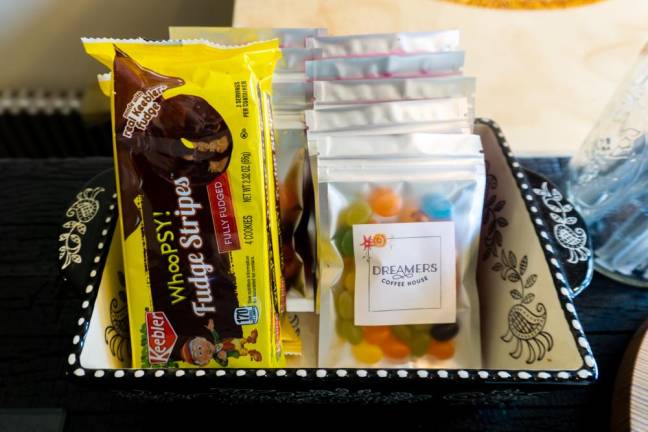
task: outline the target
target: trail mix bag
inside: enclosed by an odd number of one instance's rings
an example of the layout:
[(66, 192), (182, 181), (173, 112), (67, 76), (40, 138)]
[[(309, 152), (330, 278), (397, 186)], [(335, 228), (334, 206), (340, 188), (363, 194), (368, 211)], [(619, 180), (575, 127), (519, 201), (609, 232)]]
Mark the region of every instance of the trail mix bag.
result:
[(277, 41), (230, 48), (214, 47), (205, 42), (154, 42), (83, 39), (85, 50), (112, 70), (112, 80), (101, 85), (110, 87), (114, 145), (133, 360), (133, 367), (277, 367), (285, 364), (280, 339), (282, 284), (279, 226), (273, 154), (267, 106), (273, 71), (280, 54)]
[(479, 307), (475, 271), (484, 189), (484, 164), (479, 137), (472, 135), (405, 134), (362, 137), (326, 137), (309, 140), (310, 152), (317, 160), (319, 234), (318, 241), (321, 298), (320, 317), (319, 367), (457, 368), (480, 368), (481, 362)]

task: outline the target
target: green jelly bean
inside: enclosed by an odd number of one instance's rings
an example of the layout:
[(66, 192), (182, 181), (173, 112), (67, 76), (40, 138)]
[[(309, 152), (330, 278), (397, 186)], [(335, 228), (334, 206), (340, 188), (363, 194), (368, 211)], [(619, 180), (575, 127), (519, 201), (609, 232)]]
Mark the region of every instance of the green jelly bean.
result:
[(350, 228), (344, 235), (340, 243), (340, 247), (339, 252), (345, 257), (350, 257), (354, 256), (353, 234)]
[(413, 356), (418, 357), (423, 356), (426, 352), (431, 339), (429, 335), (425, 333), (420, 332), (415, 334), (414, 334), (411, 340), (410, 346)]
[(416, 333), (422, 332), (427, 333), (429, 333), (431, 328), (431, 324), (416, 324), (414, 325), (410, 325), (411, 330)]
[(412, 339), (413, 333), (408, 325), (399, 325), (397, 326), (392, 326), (391, 329), (393, 335), (400, 340), (407, 343)]
[(347, 208), (344, 215), (345, 220), (348, 225), (360, 224), (364, 224), (368, 222), (371, 217), (372, 213), (371, 207), (369, 205), (366, 201), (356, 201)]
[(349, 256), (353, 256), (353, 233), (351, 227), (343, 227), (338, 230), (335, 234), (333, 238), (335, 244), (338, 251), (341, 255), (345, 257)]
[(339, 317), (345, 320), (353, 320), (354, 316), (354, 302), (353, 295), (344, 289), (339, 295), (337, 301), (337, 309)]
[(355, 325), (350, 321), (344, 321), (345, 329), (345, 334), (347, 335), (347, 339), (351, 344), (356, 345), (363, 341), (363, 332), (361, 327)]

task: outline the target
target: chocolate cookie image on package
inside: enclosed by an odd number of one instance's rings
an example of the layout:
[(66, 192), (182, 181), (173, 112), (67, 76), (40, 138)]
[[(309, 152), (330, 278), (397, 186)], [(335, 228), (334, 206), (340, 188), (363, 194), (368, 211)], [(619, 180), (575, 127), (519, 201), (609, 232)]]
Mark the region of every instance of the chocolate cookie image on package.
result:
[(233, 48), (217, 48), (200, 44), (157, 45), (146, 43), (111, 44), (105, 41), (85, 41), (86, 50), (113, 70), (112, 90), (114, 138), (121, 222), (123, 226), (125, 266), (134, 367), (268, 367), (282, 364), (283, 356), (280, 344), (277, 270), (280, 266), (280, 257), (273, 252), (279, 228), (274, 214), (275, 177), (264, 137), (269, 120), (261, 107), (278, 54), (276, 43), (268, 42)]

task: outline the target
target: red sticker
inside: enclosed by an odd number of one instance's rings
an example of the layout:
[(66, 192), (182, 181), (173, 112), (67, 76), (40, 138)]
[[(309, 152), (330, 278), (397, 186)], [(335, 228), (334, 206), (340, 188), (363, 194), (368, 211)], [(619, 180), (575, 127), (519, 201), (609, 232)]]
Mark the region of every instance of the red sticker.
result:
[(146, 312), (146, 322), (149, 357), (150, 364), (166, 364), (177, 341), (177, 335), (171, 324), (167, 318), (165, 312)]
[(240, 249), (240, 245), (230, 187), (227, 174), (223, 174), (213, 181), (208, 186), (208, 195), (210, 203), (211, 212), (214, 225), (217, 244), (220, 253), (224, 253)]

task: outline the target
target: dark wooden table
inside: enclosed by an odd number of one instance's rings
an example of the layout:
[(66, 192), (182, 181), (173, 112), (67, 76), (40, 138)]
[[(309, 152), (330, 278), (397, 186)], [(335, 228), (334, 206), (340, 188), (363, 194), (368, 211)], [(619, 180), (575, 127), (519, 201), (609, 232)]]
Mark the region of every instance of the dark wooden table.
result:
[[(648, 314), (648, 291), (622, 286), (596, 273), (592, 284), (575, 302), (600, 368), (600, 380), (593, 385), (579, 388), (576, 393), (551, 392), (542, 397), (517, 402), (504, 406), (458, 406), (438, 410), (433, 406), (327, 406), (323, 405), (219, 406), (203, 402), (181, 401), (166, 404), (124, 399), (115, 394), (94, 388), (84, 388), (68, 383), (64, 375), (64, 365), (79, 302), (77, 293), (66, 291), (57, 282), (56, 258), (58, 229), (68, 203), (85, 182), (113, 163), (107, 158), (82, 159), (0, 159), (0, 430), (17, 430), (16, 419), (28, 422), (38, 418), (57, 431), (56, 421), (64, 420), (63, 431), (109, 430), (167, 430), (173, 422), (182, 422), (184, 428), (193, 428), (196, 423), (209, 422), (216, 431), (232, 421), (234, 428), (260, 432), (265, 422), (285, 423), (288, 429), (311, 428), (313, 422), (338, 428), (350, 421), (343, 419), (344, 410), (372, 429), (392, 423), (404, 430), (414, 427), (429, 430), (516, 431), (547, 431), (604, 430), (608, 429), (613, 385), (621, 357), (632, 335)], [(528, 159), (526, 164), (554, 178), (558, 177), (566, 161), (555, 159)], [(295, 419), (304, 415), (309, 416), (309, 424)], [(273, 410), (271, 415), (260, 414), (262, 410)]]

